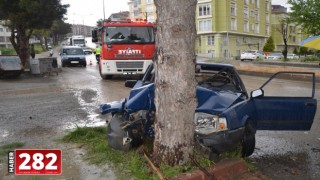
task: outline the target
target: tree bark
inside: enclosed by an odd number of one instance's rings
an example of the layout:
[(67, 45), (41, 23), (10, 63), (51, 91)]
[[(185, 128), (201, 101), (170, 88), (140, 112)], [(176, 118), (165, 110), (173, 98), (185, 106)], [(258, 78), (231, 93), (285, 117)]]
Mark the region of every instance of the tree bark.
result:
[(194, 114), (197, 103), (195, 93), (196, 84), (195, 81), (195, 63), (196, 59), (194, 47), (196, 35), (195, 20), (196, 0), (155, 0), (157, 12), (156, 31), (156, 53), (154, 61), (156, 72), (155, 86), (156, 84), (155, 96), (156, 114), (154, 150), (154, 158), (171, 166), (184, 164), (190, 161), (190, 157), (193, 151), (194, 135)]

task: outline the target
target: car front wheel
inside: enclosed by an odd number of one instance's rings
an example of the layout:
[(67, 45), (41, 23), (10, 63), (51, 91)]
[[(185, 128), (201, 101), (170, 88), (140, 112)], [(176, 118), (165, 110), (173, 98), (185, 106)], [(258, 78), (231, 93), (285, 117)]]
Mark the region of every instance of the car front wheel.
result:
[(122, 124), (124, 123), (124, 116), (120, 114), (115, 114), (112, 118), (107, 127), (107, 139), (108, 145), (112, 148), (117, 150), (126, 151), (130, 150), (132, 142), (131, 144), (132, 139), (129, 135), (128, 131), (122, 128)]
[(242, 153), (241, 151), (242, 157), (247, 157), (253, 154), (255, 146), (255, 133), (256, 131), (254, 127), (252, 122), (250, 121), (248, 121), (245, 126), (245, 128), (242, 143), (241, 142), (242, 148)]

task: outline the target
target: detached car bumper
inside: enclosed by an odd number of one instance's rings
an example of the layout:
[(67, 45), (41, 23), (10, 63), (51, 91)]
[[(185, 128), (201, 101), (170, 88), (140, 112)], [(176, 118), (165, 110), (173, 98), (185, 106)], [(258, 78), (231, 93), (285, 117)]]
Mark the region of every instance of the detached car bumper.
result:
[(242, 127), (237, 129), (226, 131), (217, 132), (206, 135), (195, 133), (195, 138), (201, 143), (205, 146), (211, 148), (213, 152), (218, 153), (224, 152), (232, 149), (235, 148), (242, 139), (244, 131), (244, 127)]

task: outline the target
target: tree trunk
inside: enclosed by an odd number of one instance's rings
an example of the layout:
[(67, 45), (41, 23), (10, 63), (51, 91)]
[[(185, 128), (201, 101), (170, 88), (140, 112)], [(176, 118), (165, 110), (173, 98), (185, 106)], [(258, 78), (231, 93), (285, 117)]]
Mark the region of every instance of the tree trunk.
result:
[(156, 54), (155, 58), (156, 78), (155, 83), (156, 87), (155, 94), (156, 116), (155, 129), (154, 156), (156, 160), (163, 162), (169, 165), (180, 165), (189, 162), (193, 151), (194, 135), (194, 114), (197, 103), (195, 93), (196, 84), (195, 81), (195, 62), (196, 60), (194, 47), (196, 34), (195, 21), (196, 0), (156, 0), (155, 3), (157, 11), (156, 34)]

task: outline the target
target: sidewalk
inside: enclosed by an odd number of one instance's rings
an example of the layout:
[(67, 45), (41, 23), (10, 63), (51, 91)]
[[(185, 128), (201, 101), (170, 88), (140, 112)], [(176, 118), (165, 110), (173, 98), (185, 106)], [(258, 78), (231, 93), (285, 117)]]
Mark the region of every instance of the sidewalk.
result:
[(269, 180), (270, 178), (266, 176), (259, 172), (250, 172), (248, 167), (246, 163), (243, 159), (227, 159), (221, 161), (210, 167), (200, 170), (196, 170), (191, 173), (185, 173), (172, 178), (169, 180), (230, 180), (234, 179), (245, 180)]

